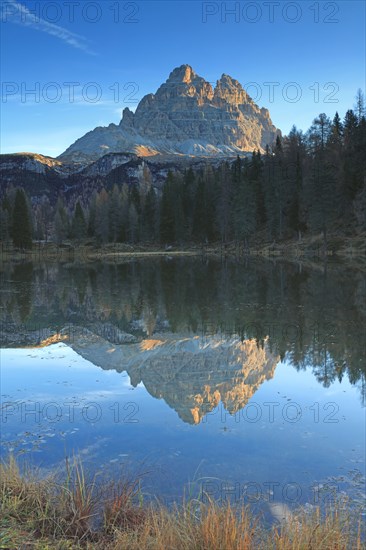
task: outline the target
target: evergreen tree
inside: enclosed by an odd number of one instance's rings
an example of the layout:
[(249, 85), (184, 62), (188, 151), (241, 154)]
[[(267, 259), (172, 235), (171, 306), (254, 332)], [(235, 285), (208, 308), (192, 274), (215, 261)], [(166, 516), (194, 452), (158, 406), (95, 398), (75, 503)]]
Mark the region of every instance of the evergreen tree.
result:
[(88, 210), (87, 237), (95, 237), (96, 235), (96, 203), (97, 193), (93, 192), (89, 203)]
[(134, 202), (131, 202), (129, 207), (128, 214), (128, 239), (130, 243), (134, 244), (138, 239), (139, 218), (137, 210)]
[(32, 249), (32, 230), (31, 213), (28, 207), (26, 196), (24, 190), (20, 187), (16, 192), (12, 218), (12, 232), (13, 244), (15, 248)]
[(217, 183), (215, 179), (213, 169), (209, 166), (207, 166), (204, 171), (203, 175), (204, 181), (204, 193), (205, 215), (205, 232), (206, 240), (210, 242), (218, 240), (219, 236), (216, 220), (217, 187)]
[(169, 170), (166, 181), (163, 188), (161, 201), (160, 224), (160, 241), (165, 244), (173, 242), (175, 239), (175, 232), (174, 209), (174, 179), (173, 174)]
[(353, 110), (348, 110), (345, 115), (344, 124), (344, 176), (343, 185), (344, 195), (348, 201), (353, 201), (356, 195), (360, 190), (362, 186), (362, 169), (360, 172), (360, 162), (356, 162), (356, 157), (358, 157), (361, 152), (358, 146), (359, 142), (359, 126), (357, 118)]
[(62, 244), (64, 240), (68, 237), (69, 233), (69, 222), (65, 206), (63, 199), (60, 196), (57, 201), (55, 211), (56, 209), (54, 224), (54, 232), (55, 242), (58, 244)]
[(72, 223), (71, 230), (71, 234), (72, 238), (79, 240), (84, 239), (87, 233), (87, 227), (84, 212), (82, 208), (79, 200), (78, 200), (75, 207)]
[(194, 173), (191, 167), (187, 170), (186, 170), (183, 178), (182, 189), (182, 203), (184, 222), (185, 225), (184, 230), (187, 241), (191, 241), (193, 238), (192, 234), (193, 230), (194, 201), (196, 185), (196, 178)]
[(331, 133), (331, 124), (329, 118), (322, 112), (313, 122), (313, 124), (309, 131), (308, 138), (310, 146), (310, 155), (309, 159), (310, 167), (310, 171), (307, 183), (307, 198), (309, 210), (309, 221), (311, 229), (315, 232), (321, 231), (323, 235), (324, 248), (327, 249), (327, 234), (330, 223), (334, 220), (336, 214), (334, 208), (336, 201), (336, 192), (337, 188), (331, 163), (329, 160), (329, 144)]
[(8, 194), (6, 193), (1, 203), (0, 212), (0, 241), (7, 241), (11, 236), (12, 209), (11, 204), (8, 197)]
[(108, 217), (109, 223), (109, 242), (117, 242), (121, 231), (121, 199), (119, 190), (116, 184), (113, 187), (112, 192), (109, 193), (109, 198), (108, 202), (109, 206), (109, 213)]
[(120, 212), (119, 229), (118, 242), (126, 242), (128, 238), (128, 226), (129, 204), (129, 193), (127, 184), (123, 184), (120, 190), (120, 206), (121, 210)]
[(285, 188), (285, 192), (287, 196), (287, 226), (290, 231), (295, 232), (300, 240), (302, 232), (307, 228), (304, 222), (305, 215), (303, 205), (303, 166), (305, 155), (305, 150), (302, 133), (297, 130), (293, 125), (288, 137), (284, 139), (284, 148), (286, 172)]
[(196, 186), (196, 188), (193, 205), (192, 237), (194, 241), (201, 243), (207, 240), (205, 209), (205, 194), (204, 183), (201, 177)]
[(278, 138), (273, 154), (266, 154), (264, 172), (264, 186), (265, 194), (264, 199), (266, 212), (267, 228), (267, 234), (269, 239), (274, 240), (277, 238), (282, 238), (283, 230), (283, 218), (284, 202), (285, 198), (284, 193), (284, 177), (286, 169), (283, 156), (282, 143)]
[(100, 243), (104, 243), (108, 242), (109, 234), (109, 196), (104, 187), (96, 196), (96, 200), (95, 227), (95, 234), (97, 238)]
[(340, 152), (342, 147), (343, 141), (342, 143), (343, 131), (343, 126), (340, 118), (338, 112), (336, 112), (332, 122), (331, 129), (330, 137), (329, 140), (331, 145), (336, 149), (339, 154)]
[(366, 114), (365, 99), (362, 89), (358, 89), (356, 96), (356, 101), (355, 110), (357, 117), (358, 122), (359, 124), (364, 116), (365, 118)]
[(155, 242), (157, 237), (157, 200), (154, 188), (151, 186), (146, 196), (143, 210), (142, 221), (142, 237), (144, 241), (149, 242)]
[(221, 241), (226, 242), (232, 237), (232, 212), (233, 192), (232, 179), (230, 173), (230, 168), (228, 162), (224, 162), (219, 168), (219, 172), (218, 176), (219, 180), (218, 187), (219, 185), (217, 208), (216, 214), (217, 218), (217, 223), (219, 228)]
[(183, 200), (183, 184), (180, 177), (178, 175), (175, 180), (173, 198), (174, 227), (174, 241), (181, 244), (185, 241), (186, 233), (186, 226), (184, 217)]
[(233, 182), (234, 190), (233, 213), (233, 219), (235, 236), (237, 240), (244, 241), (246, 249), (248, 246), (249, 237), (254, 233), (256, 226), (256, 217), (257, 213), (256, 202), (256, 188), (255, 190), (257, 175), (255, 166), (256, 160), (256, 153), (253, 153), (252, 161), (250, 164), (246, 163), (243, 171), (241, 158), (237, 158), (233, 165)]

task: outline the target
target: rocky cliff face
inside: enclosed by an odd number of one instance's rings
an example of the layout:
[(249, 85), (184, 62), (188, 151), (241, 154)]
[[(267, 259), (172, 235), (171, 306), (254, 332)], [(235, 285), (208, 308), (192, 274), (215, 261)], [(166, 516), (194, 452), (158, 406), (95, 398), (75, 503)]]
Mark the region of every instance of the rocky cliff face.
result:
[(87, 203), (94, 191), (99, 191), (104, 187), (110, 190), (115, 183), (139, 186), (140, 189), (149, 181), (157, 190), (162, 187), (169, 171), (183, 173), (188, 166), (195, 170), (203, 169), (209, 160), (211, 164), (216, 166), (220, 163), (220, 159), (214, 158), (191, 157), (172, 155), (168, 157), (160, 155), (153, 157), (139, 157), (132, 153), (109, 153), (92, 162), (84, 158), (79, 157), (78, 162), (61, 161), (32, 153), (11, 154), (0, 155), (0, 176), (1, 180), (0, 195), (0, 200), (8, 187), (22, 186), (30, 196), (35, 203), (45, 196), (50, 200), (51, 204), (55, 204), (59, 195), (63, 195), (72, 208), (77, 199), (84, 198)]
[[(245, 407), (251, 398), (265, 380), (271, 380), (280, 358), (271, 352), (267, 340), (263, 347), (259, 347), (254, 339), (241, 341), (238, 337), (224, 338), (218, 335), (203, 337), (165, 333), (139, 342), (131, 335), (121, 332), (118, 336), (118, 343), (112, 342), (97, 325), (91, 330), (74, 326), (62, 330), (57, 334), (43, 334), (44, 340), (39, 345), (45, 346), (62, 340), (83, 357), (105, 370), (113, 369), (119, 372), (127, 371), (133, 386), (143, 383), (149, 394), (156, 398), (164, 400), (179, 416), (186, 423), (197, 424), (221, 403), (228, 413), (233, 415)], [(117, 334), (114, 330), (114, 341)]]
[(196, 74), (189, 65), (183, 65), (173, 70), (166, 82), (160, 86), (156, 93), (146, 95), (140, 102), (134, 114), (127, 107), (123, 112), (123, 117), (119, 125), (111, 124), (107, 127), (98, 127), (79, 139), (58, 158), (65, 160), (80, 161), (94, 160), (109, 152), (132, 152), (140, 156), (151, 156), (159, 154), (172, 154), (202, 156), (222, 155), (227, 156), (234, 155), (259, 149), (263, 151), (266, 145), (271, 145), (280, 131), (272, 124), (268, 110), (257, 106), (242, 87), (238, 81), (225, 74), (217, 82), (215, 88), (203, 78)]
[(220, 335), (196, 336), (165, 332), (146, 339), (140, 340), (131, 334), (126, 333), (111, 325), (95, 323), (88, 328), (72, 325), (67, 326), (56, 333), (48, 328), (30, 331), (6, 323), (2, 336), (2, 347), (29, 346), (43, 347), (62, 341), (84, 358), (105, 370), (113, 369), (119, 372), (127, 372), (134, 387), (142, 382), (149, 394), (158, 399), (163, 399), (185, 423), (197, 424), (221, 403), (229, 415), (234, 415), (244, 408), (263, 382), (272, 378), (280, 358), (271, 351), (267, 337), (263, 347), (259, 347), (254, 339), (241, 340), (238, 336), (224, 338)]
[(241, 340), (237, 338), (222, 339), (219, 335), (208, 338), (180, 338), (176, 336), (172, 340), (156, 341), (146, 340), (139, 346), (144, 348), (141, 355), (129, 361), (126, 369), (134, 386), (142, 381), (149, 394), (157, 398), (163, 398), (170, 407), (174, 409), (183, 421), (192, 424), (197, 424), (221, 403), (226, 411), (232, 416), (244, 408), (263, 382), (272, 378), (279, 358), (271, 353), (267, 344), (262, 348), (258, 347), (255, 340)]

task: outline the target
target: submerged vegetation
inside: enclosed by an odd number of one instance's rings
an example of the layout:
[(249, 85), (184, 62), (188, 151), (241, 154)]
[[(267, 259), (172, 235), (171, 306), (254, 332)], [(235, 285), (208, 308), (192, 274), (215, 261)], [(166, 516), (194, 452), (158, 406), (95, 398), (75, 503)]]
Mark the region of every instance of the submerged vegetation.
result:
[(210, 499), (190, 498), (169, 508), (159, 503), (144, 503), (140, 479), (125, 480), (99, 485), (96, 478), (88, 481), (81, 464), (76, 458), (72, 463), (66, 462), (66, 472), (61, 480), (54, 474), (42, 478), (37, 471), (28, 467), (22, 471), (13, 456), (0, 465), (0, 505), (1, 515), (0, 548), (70, 549), (75, 548), (135, 550), (247, 550), (328, 549), (361, 550), (363, 544), (362, 517), (360, 510), (356, 511), (344, 500), (335, 502), (323, 511), (318, 507), (312, 507), (310, 512), (300, 509), (288, 515), (282, 523), (265, 528), (261, 517), (253, 515), (247, 507), (234, 506), (227, 502), (220, 505)]

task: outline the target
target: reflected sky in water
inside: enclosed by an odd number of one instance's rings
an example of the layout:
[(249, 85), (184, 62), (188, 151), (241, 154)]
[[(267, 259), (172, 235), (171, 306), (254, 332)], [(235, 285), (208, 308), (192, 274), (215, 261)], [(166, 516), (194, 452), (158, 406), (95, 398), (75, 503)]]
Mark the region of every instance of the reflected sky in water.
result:
[(194, 492), (202, 488), (216, 498), (228, 496), (245, 502), (278, 501), (290, 503), (318, 503), (320, 487), (326, 497), (333, 487), (359, 498), (362, 491), (359, 474), (365, 467), (364, 362), (362, 335), (364, 316), (364, 276), (339, 270), (306, 270), (299, 267), (204, 264), (187, 260), (183, 262), (138, 262), (121, 266), (56, 266), (25, 269), (22, 276), (18, 268), (10, 265), (2, 274), (2, 348), (1, 352), (2, 456), (10, 451), (39, 465), (44, 472), (62, 464), (66, 455), (79, 454), (91, 470), (117, 475), (122, 464), (150, 470), (145, 481), (145, 491), (168, 500), (180, 496), (189, 481)]

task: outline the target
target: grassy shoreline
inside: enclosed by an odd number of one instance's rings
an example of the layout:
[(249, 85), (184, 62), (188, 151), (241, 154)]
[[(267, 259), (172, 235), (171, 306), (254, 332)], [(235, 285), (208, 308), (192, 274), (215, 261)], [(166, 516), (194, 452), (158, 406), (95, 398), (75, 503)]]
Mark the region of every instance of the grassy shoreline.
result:
[(296, 262), (315, 262), (319, 263), (332, 262), (346, 263), (359, 268), (366, 267), (366, 234), (349, 237), (334, 235), (329, 236), (326, 249), (321, 235), (309, 236), (299, 241), (293, 239), (276, 243), (263, 240), (253, 241), (248, 248), (241, 242), (177, 245), (163, 246), (155, 244), (138, 244), (134, 245), (119, 243), (108, 243), (104, 245), (98, 245), (90, 240), (77, 243), (70, 242), (60, 245), (50, 242), (34, 242), (32, 250), (23, 250), (15, 249), (11, 243), (0, 242), (0, 261), (45, 261), (90, 262), (100, 260), (107, 262), (123, 262), (131, 258), (167, 257), (187, 257), (196, 256), (201, 257), (245, 259), (258, 258)]
[(260, 517), (254, 517), (247, 507), (234, 507), (228, 503), (220, 506), (211, 500), (204, 504), (201, 500), (193, 498), (169, 509), (160, 504), (144, 504), (140, 487), (140, 480), (123, 478), (118, 482), (103, 485), (104, 489), (101, 494), (97, 489), (95, 478), (88, 483), (81, 464), (76, 459), (70, 464), (67, 460), (63, 479), (57, 480), (54, 474), (45, 479), (40, 477), (35, 469), (27, 468), (23, 471), (11, 455), (8, 460), (0, 465), (0, 548), (69, 549), (83, 548), (113, 550), (265, 550), (314, 549), (361, 550), (363, 543), (361, 539), (361, 515), (350, 509), (345, 502), (338, 502), (323, 513), (315, 506), (311, 513), (300, 509), (280, 525), (265, 530)]

